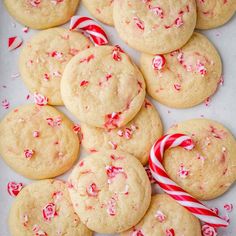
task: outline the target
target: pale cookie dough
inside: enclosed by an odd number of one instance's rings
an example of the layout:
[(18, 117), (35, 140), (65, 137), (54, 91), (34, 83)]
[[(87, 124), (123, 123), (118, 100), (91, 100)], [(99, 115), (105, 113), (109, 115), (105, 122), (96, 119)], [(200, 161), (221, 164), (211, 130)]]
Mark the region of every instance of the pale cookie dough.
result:
[(19, 65), (21, 76), (24, 82), (29, 89), (32, 93), (37, 92), (47, 97), (48, 99), (48, 103), (52, 105), (63, 105), (63, 102), (61, 98), (60, 87), (60, 83), (63, 72), (66, 65), (72, 57), (78, 54), (83, 50), (88, 48), (92, 46), (92, 44), (86, 37), (81, 34), (77, 32), (72, 32), (68, 30), (61, 28), (54, 28), (39, 32), (28, 41), (22, 49), (19, 61)]
[(216, 90), (221, 79), (222, 67), (221, 59), (217, 51), (209, 40), (204, 36), (198, 33), (194, 33), (188, 43), (180, 49), (164, 55), (156, 55), (142, 54), (140, 61), (142, 71), (146, 81), (147, 87), (147, 92), (155, 99), (159, 102), (167, 106), (177, 108), (187, 108), (192, 107), (202, 102), (215, 93)]
[(145, 98), (145, 83), (142, 74), (131, 60), (127, 54), (123, 53), (119, 47), (115, 46), (102, 46), (98, 47), (94, 47), (83, 51), (72, 59), (66, 66), (61, 82), (61, 92), (62, 98), (66, 107), (70, 111), (81, 121), (93, 126), (109, 129), (112, 129), (123, 126), (133, 119), (138, 112), (140, 110)]
[[(135, 226), (129, 230), (120, 234), (122, 236), (160, 236), (164, 235), (183, 236), (201, 236), (201, 228), (199, 220), (190, 213), (169, 196), (165, 194), (159, 194), (152, 196), (151, 204), (147, 212), (142, 220)], [(173, 233), (168, 235), (168, 232)]]
[(78, 156), (79, 146), (79, 142), (78, 137), (73, 130), (73, 125), (64, 114), (49, 106), (40, 107), (40, 106), (30, 104), (16, 108), (6, 115), (0, 124), (0, 154), (7, 164), (18, 173), (28, 178), (35, 179), (41, 179), (54, 177), (59, 175), (71, 168)]
[(66, 23), (74, 14), (78, 6), (79, 0), (22, 0), (4, 0), (4, 4), (11, 15), (18, 21), (22, 24), (34, 29), (44, 29), (60, 25)]
[(115, 0), (83, 0), (83, 3), (88, 10), (95, 18), (104, 23), (109, 25), (113, 25), (113, 1)]
[(197, 23), (196, 27), (199, 29), (209, 29), (217, 27), (222, 25), (228, 22), (234, 14), (236, 10), (236, 1), (234, 0), (198, 0), (196, 1), (197, 5)]
[(139, 51), (152, 54), (161, 54), (170, 52), (183, 46), (191, 36), (196, 24), (196, 4), (194, 0), (171, 0), (167, 1), (165, 0), (153, 1), (131, 0), (114, 0), (113, 16), (115, 27), (122, 39), (131, 47)]
[(64, 182), (57, 180), (43, 180), (31, 184), (23, 188), (16, 198), (10, 210), (9, 221), (9, 228), (12, 236), (30, 236), (34, 235), (47, 236), (60, 236), (64, 235), (73, 236), (92, 236), (92, 232), (82, 223), (77, 215), (74, 211), (66, 185)]
[(82, 144), (88, 152), (94, 152), (102, 150), (113, 149), (124, 151), (134, 156), (144, 165), (147, 163), (149, 155), (150, 150), (155, 141), (162, 136), (163, 129), (162, 128), (162, 124), (158, 113), (154, 106), (146, 99), (141, 109), (134, 119), (129, 122), (128, 124), (121, 128), (115, 129), (108, 131), (104, 129), (91, 126), (84, 123), (81, 124), (82, 140)]
[(129, 154), (118, 151), (106, 151), (102, 152), (98, 152), (87, 157), (77, 164), (69, 177), (68, 184), (68, 188), (74, 208), (83, 223), (91, 230), (101, 233), (117, 233), (128, 229), (139, 222), (147, 210), (149, 206), (151, 198), (151, 189), (150, 182), (144, 168), (138, 160)]
[(214, 121), (205, 119), (196, 119), (190, 120), (175, 125), (166, 133), (181, 133), (186, 134), (193, 138), (195, 145), (195, 149), (188, 151), (180, 147), (171, 149), (165, 152), (164, 159), (164, 166), (169, 176), (173, 180), (189, 193), (198, 199), (203, 200), (209, 200), (219, 196), (226, 192), (236, 179), (236, 143), (235, 139), (229, 131), (220, 124)]

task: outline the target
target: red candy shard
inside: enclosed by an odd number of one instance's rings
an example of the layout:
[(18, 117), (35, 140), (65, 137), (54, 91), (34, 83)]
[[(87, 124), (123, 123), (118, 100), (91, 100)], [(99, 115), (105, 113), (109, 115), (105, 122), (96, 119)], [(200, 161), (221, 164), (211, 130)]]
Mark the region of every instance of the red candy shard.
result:
[(112, 178), (113, 179), (119, 174), (125, 175), (123, 176), (126, 178), (127, 178), (127, 174), (125, 173), (123, 168), (122, 167), (110, 166), (106, 166), (106, 173), (108, 177), (108, 183), (111, 183), (112, 182)]
[(166, 233), (165, 236), (175, 236), (175, 232), (173, 228), (169, 229), (166, 229)]
[(158, 210), (155, 215), (155, 218), (161, 223), (165, 221), (166, 219), (166, 217), (163, 212)]
[(144, 30), (145, 28), (144, 23), (141, 19), (140, 21), (140, 18), (137, 17), (133, 17), (133, 19), (136, 25), (140, 30)]
[(77, 134), (80, 133), (81, 129), (80, 125), (79, 124), (75, 124), (73, 127), (73, 131)]
[(100, 190), (98, 189), (96, 184), (94, 183), (90, 184), (88, 187), (87, 185), (86, 191), (88, 195), (88, 196), (92, 197), (96, 197), (98, 194)]
[(232, 213), (233, 208), (233, 204), (229, 203), (227, 204), (225, 204), (224, 207), (225, 210), (230, 213), (231, 211)]
[(120, 116), (121, 112), (113, 112), (113, 113), (106, 115), (105, 120), (106, 121), (104, 125), (105, 127), (105, 128), (109, 129), (113, 129), (118, 127), (118, 125), (117, 124), (120, 118)]
[(23, 41), (20, 37), (16, 36), (8, 38), (8, 47), (9, 51), (10, 51), (14, 50), (18, 48), (22, 45)]
[(35, 94), (34, 92), (34, 101), (37, 105), (42, 106), (44, 106), (48, 104), (48, 98), (47, 97), (40, 94), (36, 92)]
[(54, 203), (47, 203), (49, 204), (45, 205), (42, 211), (43, 218), (47, 221), (49, 221), (56, 216), (57, 216), (56, 207)]
[(89, 84), (89, 81), (83, 80), (82, 82), (81, 80), (80, 87), (88, 86), (87, 85)]
[(24, 187), (23, 183), (9, 182), (7, 185), (7, 190), (10, 196), (16, 197), (22, 189)]
[(134, 229), (131, 235), (132, 236), (144, 236), (144, 233), (143, 235), (142, 230)]
[(26, 158), (30, 160), (33, 156), (35, 152), (34, 150), (30, 149), (25, 149), (24, 152), (25, 159)]
[(217, 236), (217, 230), (213, 227), (207, 224), (204, 224), (202, 227), (202, 236)]
[(152, 66), (154, 70), (159, 70), (163, 69), (166, 63), (166, 60), (164, 56), (162, 55), (155, 55), (155, 56), (152, 61)]
[(112, 54), (113, 59), (117, 61), (121, 61), (122, 60), (121, 53), (125, 53), (124, 52), (119, 45), (115, 45), (113, 49)]

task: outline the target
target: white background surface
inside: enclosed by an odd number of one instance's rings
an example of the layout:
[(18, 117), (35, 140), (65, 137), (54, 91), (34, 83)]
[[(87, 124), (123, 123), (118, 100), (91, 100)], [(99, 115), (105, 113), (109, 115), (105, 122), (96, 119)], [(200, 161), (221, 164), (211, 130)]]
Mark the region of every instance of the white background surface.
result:
[[(236, 28), (236, 16), (225, 26), (212, 30), (202, 31), (215, 45), (219, 51), (222, 57), (224, 68), (223, 74), (225, 81), (224, 86), (221, 86), (217, 92), (212, 98), (208, 108), (203, 104), (190, 109), (182, 110), (171, 109), (154, 102), (161, 115), (165, 130), (173, 124), (180, 121), (193, 118), (198, 118), (203, 116), (207, 118), (214, 119), (220, 122), (230, 129), (236, 137), (236, 124), (235, 120), (236, 114)], [(21, 36), (25, 41), (36, 31), (30, 30), (27, 34), (22, 32), (23, 26), (19, 24), (9, 16), (1, 0), (0, 7), (0, 20), (1, 24), (0, 31), (0, 102), (6, 98), (10, 103), (10, 109), (6, 110), (0, 106), (0, 119), (11, 109), (26, 103), (32, 102), (32, 97), (26, 101), (26, 97), (29, 93), (20, 78), (12, 78), (11, 76), (18, 73), (17, 65), (20, 48), (10, 53), (7, 48), (7, 41), (8, 37), (16, 36)], [(0, 236), (9, 236), (7, 221), (8, 214), (11, 204), (14, 199), (8, 195), (6, 186), (9, 181), (23, 182), (25, 184), (32, 182), (22, 177), (9, 168), (0, 157)], [(218, 207), (224, 216), (226, 214), (222, 206), (226, 203), (233, 203), (235, 208), (230, 215), (231, 222), (230, 226), (226, 229), (219, 231), (219, 236), (236, 236), (236, 184), (229, 191), (219, 198), (205, 203), (210, 207)], [(112, 44), (119, 44), (125, 51), (129, 53), (137, 64), (139, 60), (139, 53), (131, 49), (120, 40), (114, 28), (103, 25)], [(77, 14), (91, 16), (81, 5)], [(78, 123), (78, 121), (73, 117), (62, 107), (58, 108), (64, 111), (73, 120)], [(67, 174), (60, 178), (66, 179)], [(84, 156), (83, 149), (80, 156)], [(7, 88), (2, 87), (7, 85)], [(69, 27), (65, 25), (64, 27)]]

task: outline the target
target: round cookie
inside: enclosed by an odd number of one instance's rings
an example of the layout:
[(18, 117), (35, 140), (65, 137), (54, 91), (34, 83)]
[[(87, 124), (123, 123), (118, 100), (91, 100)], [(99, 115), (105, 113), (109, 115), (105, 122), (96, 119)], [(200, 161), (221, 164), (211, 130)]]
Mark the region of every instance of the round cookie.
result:
[(220, 124), (214, 121), (205, 119), (196, 119), (190, 120), (175, 125), (167, 131), (169, 134), (176, 133), (181, 133), (186, 134), (193, 138), (195, 144), (195, 148), (191, 152), (179, 147), (171, 149), (165, 152), (163, 164), (170, 178), (178, 184), (185, 190), (198, 199), (203, 200), (209, 200), (218, 197), (228, 190), (229, 187), (233, 184), (236, 179), (236, 143), (235, 139), (229, 131)]
[[(157, 194), (152, 197), (151, 203), (149, 208), (143, 219), (135, 226), (131, 229), (127, 231), (120, 234), (122, 236), (131, 236), (135, 235), (142, 236), (146, 235), (151, 236), (163, 235), (172, 235), (201, 236), (201, 228), (199, 220), (185, 209), (169, 196), (165, 194)], [(168, 234), (168, 232), (172, 233), (173, 234)]]
[(37, 92), (47, 97), (49, 104), (54, 105), (63, 105), (63, 102), (61, 98), (60, 87), (60, 81), (65, 67), (71, 58), (83, 50), (88, 48), (93, 45), (86, 37), (81, 34), (77, 32), (72, 32), (62, 28), (53, 28), (46, 30), (42, 31), (33, 36), (31, 40), (27, 42), (25, 46), (23, 47), (20, 55), (19, 66), (22, 78), (24, 82), (31, 92)]
[(129, 154), (118, 151), (103, 151), (91, 155), (82, 160), (73, 170), (69, 178), (69, 191), (74, 208), (83, 223), (92, 230), (101, 233), (117, 233), (128, 229), (139, 222), (144, 215), (149, 206), (151, 198), (151, 189), (150, 182), (144, 168), (138, 160)]
[(9, 227), (12, 236), (20, 236), (43, 235), (41, 236), (52, 235), (87, 236), (92, 236), (92, 232), (82, 223), (77, 215), (74, 211), (67, 188), (66, 184), (58, 180), (43, 180), (31, 184), (23, 188), (16, 198), (10, 210), (9, 221)]
[(102, 128), (111, 129), (123, 126), (129, 122), (138, 112), (140, 110), (145, 98), (145, 83), (142, 74), (125, 53), (117, 46), (101, 46), (99, 47), (94, 47), (83, 51), (72, 59), (66, 66), (61, 82), (61, 92), (62, 98), (66, 107), (70, 111), (81, 121), (93, 126)]
[(196, 0), (197, 6), (197, 23), (196, 27), (199, 29), (209, 29), (217, 27), (222, 25), (229, 21), (234, 14), (236, 10), (236, 1), (234, 0), (210, 0), (206, 1), (200, 0)]
[(116, 149), (119, 150), (124, 151), (134, 156), (144, 165), (147, 163), (149, 155), (150, 150), (153, 144), (156, 140), (162, 136), (163, 129), (161, 121), (158, 113), (154, 106), (146, 99), (141, 109), (134, 119), (132, 120), (126, 125), (120, 128), (115, 129), (108, 131), (104, 129), (91, 126), (84, 123), (81, 124), (82, 140), (82, 144), (88, 152), (94, 152), (102, 150)]
[(192, 34), (196, 24), (196, 4), (194, 0), (172, 0), (168, 1), (164, 0), (156, 1), (124, 0), (114, 0), (113, 17), (116, 30), (122, 39), (131, 47), (139, 51), (151, 54), (160, 54), (167, 53), (180, 48), (188, 41)]
[(30, 104), (30, 105), (21, 106), (11, 111), (0, 123), (0, 154), (8, 165), (17, 172), (28, 178), (35, 179), (41, 179), (54, 177), (59, 175), (71, 168), (78, 156), (79, 146), (78, 136), (73, 132), (73, 124), (61, 113), (54, 108), (49, 106), (40, 107), (40, 106)]
[(13, 17), (22, 24), (34, 29), (44, 29), (49, 28), (63, 24), (67, 22), (74, 14), (78, 5), (79, 0), (72, 0), (74, 1), (68, 0), (22, 0), (18, 1), (12, 0), (4, 0), (4, 3), (7, 9), (12, 16)]
[(221, 79), (222, 67), (220, 56), (210, 41), (204, 36), (198, 33), (194, 33), (188, 43), (182, 48), (173, 52), (163, 55), (155, 55), (142, 54), (140, 61), (142, 71), (146, 81), (148, 93), (159, 102), (167, 106), (175, 108), (188, 108), (199, 104), (212, 95), (216, 90)]
[(102, 0), (104, 1), (98, 0), (83, 0), (83, 3), (88, 10), (95, 18), (104, 23), (109, 25), (113, 25), (113, 0)]

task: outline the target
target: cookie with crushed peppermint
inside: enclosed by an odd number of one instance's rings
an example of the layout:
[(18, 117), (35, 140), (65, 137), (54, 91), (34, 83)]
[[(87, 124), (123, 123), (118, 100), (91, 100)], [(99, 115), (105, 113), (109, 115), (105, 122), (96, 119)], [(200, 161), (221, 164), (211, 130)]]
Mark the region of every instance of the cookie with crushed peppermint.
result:
[(88, 10), (95, 18), (104, 23), (109, 25), (113, 25), (114, 24), (113, 19), (113, 1), (115, 0), (102, 0), (104, 1), (98, 0), (83, 0), (83, 3)]
[(131, 155), (120, 151), (103, 151), (92, 154), (81, 161), (78, 164), (74, 169), (68, 179), (68, 188), (74, 208), (83, 223), (91, 230), (101, 233), (118, 233), (128, 229), (139, 222), (147, 210), (149, 206), (151, 198), (151, 185), (145, 170), (139, 161)]
[(61, 28), (54, 28), (39, 32), (30, 39), (24, 46), (21, 51), (19, 61), (19, 66), (22, 80), (30, 91), (33, 93), (38, 93), (48, 98), (48, 103), (51, 105), (63, 105), (63, 102), (61, 98), (60, 85), (62, 75), (65, 67), (72, 57), (84, 50), (92, 46), (92, 43), (85, 36), (78, 32), (74, 32)]
[(222, 70), (222, 62), (219, 54), (211, 42), (204, 36), (198, 33), (194, 33), (192, 37), (184, 47), (170, 53), (162, 55), (156, 55), (142, 54), (140, 61), (140, 65), (147, 84), (147, 92), (157, 101), (167, 106), (175, 108), (187, 108), (192, 107), (206, 100), (215, 93), (221, 80)]
[(0, 124), (0, 153), (5, 162), (13, 169), (20, 174), (28, 178), (35, 179), (41, 179), (55, 177), (67, 171), (74, 163), (78, 156), (79, 148), (79, 142), (77, 134), (73, 130), (73, 124), (66, 116), (52, 107), (29, 104), (27, 105), (16, 108), (4, 117)]
[(13, 18), (14, 18), (22, 24), (34, 29), (43, 29), (50, 28), (56, 26), (61, 25), (67, 22), (75, 12), (78, 6), (79, 0), (75, 0), (71, 1), (72, 0), (23, 0), (19, 1), (11, 0), (3, 0), (6, 8)]
[(134, 156), (144, 165), (147, 163), (151, 147), (156, 140), (162, 136), (163, 129), (161, 121), (159, 115), (157, 111), (151, 102), (146, 99), (141, 109), (137, 115), (129, 123), (122, 127), (110, 130), (103, 129), (90, 126), (84, 123), (81, 124), (81, 134), (82, 144), (88, 152), (96, 152), (102, 150), (119, 150), (124, 151)]
[(65, 68), (61, 82), (61, 92), (62, 98), (67, 109), (73, 113), (80, 121), (96, 127), (108, 129), (112, 129), (124, 126), (138, 113), (141, 108), (145, 98), (145, 83), (142, 75), (137, 66), (133, 63), (128, 55), (118, 46), (101, 46), (87, 49), (72, 58)]
[(169, 134), (180, 133), (185, 134), (192, 138), (195, 146), (190, 152), (182, 148), (173, 148), (165, 152), (163, 164), (170, 178), (186, 191), (199, 200), (209, 200), (217, 197), (225, 193), (236, 180), (236, 141), (232, 134), (222, 125), (216, 121), (204, 119), (192, 119), (194, 120), (189, 120), (173, 125), (168, 131)]
[(234, 0), (198, 0), (196, 1), (197, 5), (197, 23), (196, 27), (199, 29), (210, 29), (218, 27), (225, 24), (226, 23), (232, 18), (236, 10), (236, 1)]
[(169, 196), (166, 194), (159, 194), (152, 196), (151, 204), (147, 212), (141, 221), (136, 225), (127, 231), (120, 234), (122, 236), (146, 236), (144, 235), (153, 236), (161, 235), (166, 236), (188, 235), (195, 236), (201, 236), (201, 226), (199, 220), (185, 209)]
[(139, 51), (151, 54), (160, 54), (167, 53), (180, 48), (188, 41), (191, 36), (196, 25), (196, 4), (194, 0), (181, 0), (177, 1), (175, 0), (167, 1), (163, 0), (159, 1), (149, 0), (115, 0), (114, 2), (113, 13), (114, 25), (120, 36), (129, 46)]
[(66, 235), (75, 236), (92, 236), (92, 232), (84, 225), (74, 211), (69, 195), (66, 184), (64, 182), (57, 180), (42, 180), (28, 185), (18, 194), (10, 210), (9, 221), (9, 228), (12, 236), (24, 236), (28, 235), (43, 236), (57, 235), (58, 236)]

